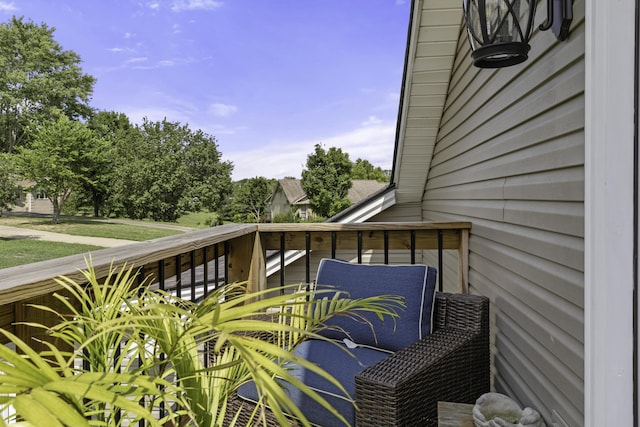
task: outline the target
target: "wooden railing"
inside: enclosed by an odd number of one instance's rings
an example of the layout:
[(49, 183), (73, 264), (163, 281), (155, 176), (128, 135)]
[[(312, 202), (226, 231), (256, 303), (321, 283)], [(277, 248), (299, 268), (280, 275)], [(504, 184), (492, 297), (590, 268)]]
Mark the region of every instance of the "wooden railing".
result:
[[(461, 292), (467, 292), (468, 249), (469, 222), (441, 222), (437, 223), (286, 224), (239, 224), (227, 225), (139, 243), (96, 251), (91, 254), (91, 261), (98, 275), (104, 277), (112, 266), (117, 268), (126, 263), (140, 269), (141, 277), (152, 276), (154, 285), (185, 297), (196, 299), (225, 282), (247, 281), (248, 292), (273, 286), (267, 276), (274, 271), (279, 284), (311, 281), (311, 255), (315, 252), (322, 252), (333, 258), (345, 252), (355, 254), (354, 261), (362, 262), (364, 254), (375, 251), (383, 261), (389, 263), (389, 254), (407, 252), (406, 262), (421, 262), (423, 250), (436, 250), (441, 288), (443, 277), (443, 251), (457, 250), (458, 260), (457, 288)], [(62, 275), (82, 281), (80, 270), (86, 268), (85, 255), (77, 255), (0, 270), (0, 327), (12, 331), (26, 340), (37, 332), (20, 322), (26, 321), (48, 323), (44, 311), (31, 308), (32, 304), (48, 305), (55, 304), (51, 294), (61, 289), (54, 279)], [(303, 277), (288, 275), (286, 266), (300, 257), (304, 259)]]

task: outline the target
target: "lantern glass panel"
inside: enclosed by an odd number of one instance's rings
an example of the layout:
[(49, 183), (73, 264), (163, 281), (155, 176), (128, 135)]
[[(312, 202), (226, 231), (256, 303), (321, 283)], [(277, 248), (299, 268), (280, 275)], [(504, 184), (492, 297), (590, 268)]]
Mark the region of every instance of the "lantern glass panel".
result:
[(471, 42), (474, 48), (489, 44), (516, 42), (527, 42), (530, 35), (533, 12), (532, 8), (535, 7), (535, 1), (531, 0), (464, 0), (467, 24)]
[(528, 42), (531, 34), (535, 9), (535, 0), (463, 0), (466, 21), (469, 38), (474, 55), (476, 65), (487, 67), (500, 66), (504, 63), (516, 63), (524, 60), (529, 49)]

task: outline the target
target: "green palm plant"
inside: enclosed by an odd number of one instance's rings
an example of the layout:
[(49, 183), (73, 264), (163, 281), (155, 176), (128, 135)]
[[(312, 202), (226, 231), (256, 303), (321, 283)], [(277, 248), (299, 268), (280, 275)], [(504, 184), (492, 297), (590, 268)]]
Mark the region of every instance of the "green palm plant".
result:
[[(64, 352), (50, 345), (48, 351), (38, 354), (9, 332), (2, 331), (24, 354), (20, 355), (0, 347), (0, 411), (10, 406), (15, 414), (1, 423), (24, 420), (35, 425), (94, 425), (121, 426), (143, 419), (150, 425), (224, 426), (238, 414), (227, 414), (227, 402), (242, 383), (253, 379), (261, 397), (254, 413), (255, 420), (259, 422), (267, 406), (284, 426), (288, 424), (285, 413), (294, 415), (302, 425), (309, 425), (305, 417), (284, 392), (282, 381), (294, 385), (340, 417), (322, 397), (290, 374), (287, 363), (300, 364), (329, 380), (346, 394), (339, 382), (315, 365), (294, 355), (293, 351), (298, 344), (309, 337), (324, 339), (319, 333), (329, 318), (336, 315), (357, 317), (365, 322), (364, 314), (374, 311), (380, 318), (396, 316), (395, 310), (402, 306), (400, 298), (389, 295), (364, 299), (350, 299), (337, 291), (320, 295), (299, 285), (288, 286), (284, 293), (274, 296), (267, 291), (250, 295), (243, 292), (243, 284), (229, 284), (214, 291), (199, 303), (179, 298), (165, 291), (150, 288), (147, 280), (139, 281), (137, 271), (131, 266), (113, 269), (102, 282), (88, 260), (83, 282), (63, 277), (56, 280), (70, 296), (55, 295), (65, 306), (64, 314), (43, 306), (38, 307), (59, 316), (59, 323), (47, 329), (50, 334), (66, 343), (73, 350)], [(30, 402), (43, 410), (37, 412), (30, 410)]]

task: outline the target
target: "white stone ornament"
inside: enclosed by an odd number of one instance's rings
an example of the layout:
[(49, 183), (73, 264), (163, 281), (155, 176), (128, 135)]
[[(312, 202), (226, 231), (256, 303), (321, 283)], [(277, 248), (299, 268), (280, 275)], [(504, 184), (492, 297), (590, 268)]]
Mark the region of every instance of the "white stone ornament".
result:
[(528, 407), (523, 410), (517, 403), (507, 396), (499, 393), (486, 393), (478, 398), (473, 408), (473, 418), (476, 427), (546, 427), (546, 424), (538, 412), (533, 409)]

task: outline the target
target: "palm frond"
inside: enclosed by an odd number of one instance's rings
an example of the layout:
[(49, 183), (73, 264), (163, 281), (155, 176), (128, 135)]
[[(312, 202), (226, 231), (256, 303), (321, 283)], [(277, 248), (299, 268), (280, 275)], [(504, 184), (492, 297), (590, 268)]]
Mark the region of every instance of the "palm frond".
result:
[[(63, 276), (56, 280), (65, 291), (55, 295), (65, 312), (58, 312), (46, 306), (35, 306), (57, 316), (59, 323), (49, 327), (33, 323), (70, 346), (74, 351), (61, 351), (51, 345), (41, 354), (34, 352), (16, 336), (6, 331), (0, 331), (25, 354), (20, 355), (0, 346), (0, 409), (13, 405), (19, 417), (35, 425), (68, 425), (82, 417), (92, 425), (118, 425), (114, 417), (115, 412), (123, 414), (129, 423), (144, 418), (150, 425), (191, 423), (197, 426), (223, 426), (230, 418), (235, 424), (239, 414), (227, 414), (227, 403), (242, 383), (253, 380), (260, 396), (254, 418), (259, 421), (268, 408), (282, 424), (292, 415), (303, 425), (309, 425), (301, 410), (295, 406), (284, 390), (284, 384), (296, 387), (348, 424), (346, 420), (319, 394), (291, 374), (290, 365), (295, 364), (310, 370), (334, 385), (348, 398), (347, 392), (338, 381), (317, 366), (295, 355), (292, 350), (307, 338), (325, 339), (321, 333), (332, 316), (347, 316), (365, 323), (370, 314), (393, 321), (402, 305), (401, 298), (390, 295), (361, 299), (350, 299), (341, 292), (306, 289), (306, 285), (288, 285), (280, 296), (269, 290), (250, 295), (244, 293), (244, 283), (229, 284), (213, 291), (199, 303), (184, 300), (164, 291), (148, 289), (148, 278), (140, 282), (134, 266), (110, 267), (107, 278), (99, 280), (89, 258), (82, 283)], [(78, 359), (86, 360), (89, 370), (77, 368), (73, 362)], [(35, 408), (30, 415), (23, 414), (27, 407)]]

